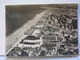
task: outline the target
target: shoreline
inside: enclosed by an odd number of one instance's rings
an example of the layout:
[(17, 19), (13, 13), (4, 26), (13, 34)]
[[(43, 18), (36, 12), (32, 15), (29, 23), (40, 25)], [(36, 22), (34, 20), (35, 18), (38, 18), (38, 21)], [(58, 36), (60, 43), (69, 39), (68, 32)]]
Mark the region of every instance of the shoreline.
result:
[[(28, 30), (27, 29), (29, 29), (31, 26), (36, 24), (38, 22), (36, 21), (40, 21), (39, 20), (44, 14), (47, 10), (44, 11), (38, 14), (37, 13), (35, 17), (34, 17), (29, 21), (23, 25), (22, 26), (22, 27), (18, 29), (12, 34), (5, 39), (7, 40), (6, 43), (7, 41), (6, 46), (6, 53), (11, 47), (12, 49), (12, 47), (18, 40), (22, 35), (23, 37), (24, 32)], [(32, 25), (32, 23), (33, 23), (33, 24)], [(27, 27), (28, 28), (26, 28), (26, 27)], [(17, 35), (17, 36), (16, 37), (16, 35)]]

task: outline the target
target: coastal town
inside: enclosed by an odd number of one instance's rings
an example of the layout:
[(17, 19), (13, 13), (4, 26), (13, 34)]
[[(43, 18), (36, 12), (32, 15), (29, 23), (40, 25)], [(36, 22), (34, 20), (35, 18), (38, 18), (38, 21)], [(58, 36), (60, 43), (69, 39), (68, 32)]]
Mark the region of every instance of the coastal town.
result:
[[(13, 46), (14, 47), (10, 48), (6, 54), (6, 56), (11, 56), (15, 57), (22, 56), (27, 56), (31, 57), (32, 56), (63, 56), (74, 55), (78, 55), (78, 33), (77, 29), (78, 31), (77, 26), (77, 9), (67, 9), (65, 8), (61, 9), (55, 8), (51, 8), (47, 10), (46, 11), (36, 23), (29, 28), (30, 29), (25, 30), (23, 34)], [(17, 39), (16, 37), (15, 39)]]

